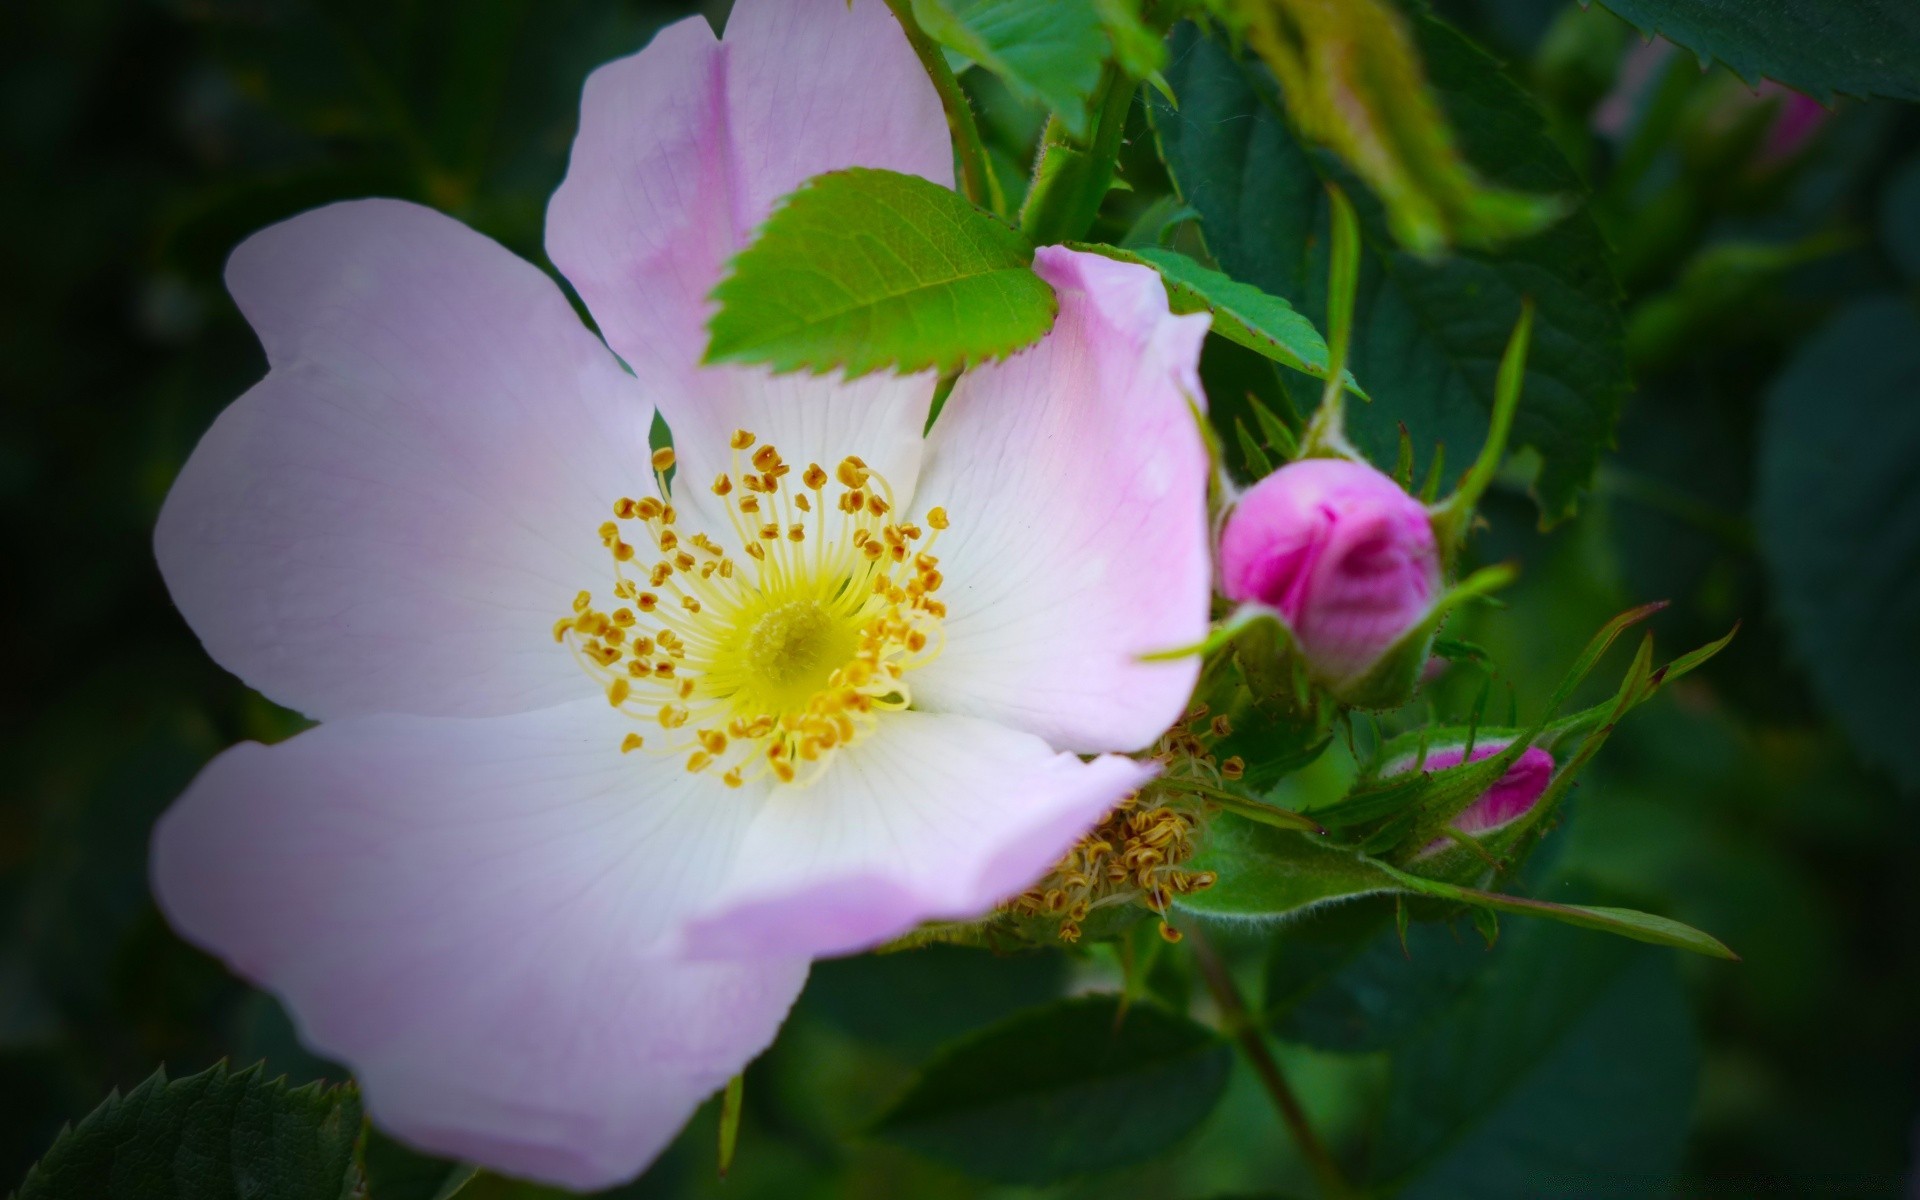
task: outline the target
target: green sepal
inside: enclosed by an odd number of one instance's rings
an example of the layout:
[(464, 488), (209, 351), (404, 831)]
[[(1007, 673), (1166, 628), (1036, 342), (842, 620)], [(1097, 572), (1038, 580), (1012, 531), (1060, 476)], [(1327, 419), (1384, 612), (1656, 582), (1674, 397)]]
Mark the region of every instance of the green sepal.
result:
[(1432, 526), (1443, 564), (1450, 564), (1461, 548), (1472, 525), (1480, 498), (1492, 481), (1505, 453), (1524, 382), (1526, 358), (1532, 331), (1534, 308), (1531, 298), (1523, 299), (1521, 312), (1504, 351), (1498, 371), (1490, 427), (1479, 456), (1449, 498), (1431, 509)]

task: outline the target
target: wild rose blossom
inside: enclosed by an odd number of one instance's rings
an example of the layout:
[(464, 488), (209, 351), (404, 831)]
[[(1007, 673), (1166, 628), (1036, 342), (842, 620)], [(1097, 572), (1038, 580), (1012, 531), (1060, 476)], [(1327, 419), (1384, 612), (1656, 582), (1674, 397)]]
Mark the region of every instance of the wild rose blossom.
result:
[(1275, 611), (1287, 626), (1314, 677), (1337, 692), (1363, 679), (1397, 643), (1429, 615), (1441, 591), (1440, 555), (1427, 509), (1385, 474), (1364, 463), (1329, 457), (1292, 461), (1261, 480), (1240, 497), (1227, 518), (1220, 536), (1219, 567), (1223, 591), (1232, 601), (1258, 603)]
[[(779, 198), (818, 172), (861, 164), (951, 183), (951, 151), (940, 104), (898, 28), (878, 0), (740, 0), (722, 42), (693, 18), (589, 79), (569, 172), (548, 212), (547, 248), (604, 331), (603, 347), (546, 275), (446, 216), (392, 200), (334, 204), (263, 231), (234, 253), (227, 282), (265, 346), (271, 372), (215, 421), (171, 490), (155, 538), (171, 594), (214, 658), (266, 694), (323, 722), (279, 746), (238, 745), (210, 764), (155, 832), (154, 889), (174, 927), (285, 1001), (308, 1045), (353, 1067), (374, 1120), (421, 1148), (576, 1187), (602, 1187), (645, 1166), (698, 1104), (768, 1044), (816, 957), (870, 947), (929, 918), (967, 918), (1020, 891), (1153, 771), (1116, 754), (1151, 744), (1186, 705), (1198, 664), (1141, 662), (1141, 653), (1202, 637), (1207, 627), (1206, 457), (1190, 412), (1204, 318), (1173, 318), (1153, 272), (1053, 247), (1034, 262), (1061, 302), (1057, 326), (1038, 346), (964, 376), (926, 439), (933, 377), (838, 379), (699, 366), (714, 283)], [(676, 449), (648, 460), (654, 406), (671, 425)]]

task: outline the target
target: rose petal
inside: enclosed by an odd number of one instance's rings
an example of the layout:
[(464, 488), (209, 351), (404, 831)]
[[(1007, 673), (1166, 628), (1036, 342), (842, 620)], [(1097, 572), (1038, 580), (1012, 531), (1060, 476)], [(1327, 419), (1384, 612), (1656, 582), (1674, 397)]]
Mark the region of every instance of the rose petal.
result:
[(962, 378), (932, 431), (917, 507), (945, 506), (952, 525), (934, 546), (946, 583), (939, 595), (949, 608), (942, 656), (910, 677), (917, 707), (976, 715), (1037, 733), (1058, 747), (1084, 752), (1132, 750), (1150, 743), (1182, 712), (1197, 674), (1197, 659), (1144, 663), (1139, 656), (1201, 641), (1208, 624), (1207, 456), (1191, 407), (1203, 402), (1195, 368), (1207, 319), (1169, 315), (1161, 282), (1151, 270), (1057, 247), (1040, 249), (1035, 267), (1057, 290), (1061, 307), (1056, 326), (1043, 341), (1004, 363), (980, 367)]
[(550, 204), (547, 227), (548, 252), (587, 302), (609, 343), (658, 394), (652, 396), (676, 431), (718, 390), (741, 386), (729, 371), (695, 382), (696, 367), (707, 345), (708, 298), (731, 256), (743, 248), (777, 201), (813, 175), (854, 165), (889, 169), (952, 185), (951, 146), (940, 101), (893, 17), (879, 0), (742, 0), (734, 6), (722, 43), (698, 16), (664, 29), (639, 54), (602, 66), (588, 80), (568, 174)]
[(465, 716), (524, 711), (582, 695), (590, 684), (548, 632), (576, 592), (608, 577), (608, 560), (594, 533), (619, 495), (649, 488), (645, 438), (652, 415), (611, 354), (583, 328), (554, 282), (495, 243), (440, 214), (395, 200), (332, 204), (250, 237), (230, 260), (227, 283), (266, 347), (271, 373), (218, 417), (176, 480), (157, 523), (155, 553), (175, 602), (217, 661), (277, 701), (322, 718), (389, 710)]
[(775, 952), (843, 953), (877, 945), (927, 920), (973, 918), (1028, 886), (1129, 792), (1149, 781), (1155, 768), (1123, 758), (1105, 757), (1088, 762), (1054, 751), (1037, 737), (972, 718), (909, 711), (885, 715), (869, 738), (839, 752), (816, 783), (774, 790), (754, 821), (723, 894), (686, 926), (688, 954), (748, 959)]
[(631, 722), (595, 700), (489, 720), (380, 715), (328, 723), (273, 748), (243, 743), (214, 760), (158, 825), (154, 845), (154, 893), (175, 928), (284, 1000), (309, 1046), (354, 1068), (375, 1119), (401, 1138), (434, 1152), (583, 1189), (633, 1176), (672, 1137), (696, 1105), (767, 1045), (805, 976), (805, 962), (788, 953), (735, 964), (688, 964), (665, 953), (674, 918), (724, 877), (758, 797), (679, 770), (676, 762), (616, 750)]

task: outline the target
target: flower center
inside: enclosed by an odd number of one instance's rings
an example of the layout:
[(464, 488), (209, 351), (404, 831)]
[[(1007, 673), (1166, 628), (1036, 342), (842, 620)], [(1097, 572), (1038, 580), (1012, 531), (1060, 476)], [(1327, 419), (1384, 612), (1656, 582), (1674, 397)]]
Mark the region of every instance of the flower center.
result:
[[(770, 773), (783, 783), (811, 781), (834, 752), (870, 732), (880, 713), (910, 706), (906, 672), (938, 656), (944, 605), (934, 597), (943, 580), (929, 547), (948, 523), (944, 509), (930, 509), (922, 527), (895, 519), (892, 486), (857, 457), (844, 458), (832, 474), (813, 463), (796, 480), (776, 448), (743, 430), (732, 435), (733, 469), (713, 480), (742, 558), (702, 531), (683, 536), (675, 506), (653, 499), (620, 499), (599, 532), (614, 561), (613, 600), (604, 612), (584, 590), (552, 630), (605, 689), (609, 702), (650, 730), (626, 734), (621, 751), (645, 750), (682, 756), (689, 772), (717, 771), (731, 787)], [(673, 452), (663, 449), (652, 458), (662, 495)], [(627, 534), (634, 527), (659, 556), (646, 564)]]

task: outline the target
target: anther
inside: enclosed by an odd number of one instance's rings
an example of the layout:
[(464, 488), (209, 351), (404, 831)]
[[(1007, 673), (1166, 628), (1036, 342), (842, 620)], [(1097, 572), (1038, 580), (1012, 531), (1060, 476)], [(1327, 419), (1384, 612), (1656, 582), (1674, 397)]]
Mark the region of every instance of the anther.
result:
[(662, 447), (651, 454), (651, 465), (655, 471), (663, 472), (671, 468), (675, 462), (675, 451), (670, 447)]

